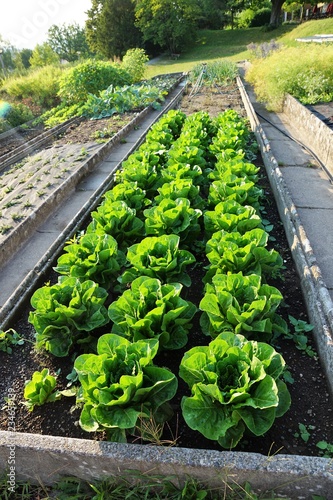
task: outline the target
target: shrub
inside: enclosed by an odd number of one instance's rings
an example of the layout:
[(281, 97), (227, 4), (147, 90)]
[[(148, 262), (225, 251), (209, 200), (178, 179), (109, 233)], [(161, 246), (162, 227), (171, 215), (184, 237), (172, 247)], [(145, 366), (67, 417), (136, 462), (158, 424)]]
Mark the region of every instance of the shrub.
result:
[(102, 61), (97, 61), (90, 59), (66, 71), (59, 82), (60, 88), (58, 93), (62, 100), (68, 105), (83, 102), (87, 100), (89, 94), (97, 95), (100, 91), (105, 89), (111, 85), (118, 86), (125, 85), (131, 83), (131, 76), (123, 69), (118, 65)]
[(239, 13), (237, 17), (237, 24), (238, 28), (248, 28), (250, 25), (255, 15), (255, 11), (249, 8), (248, 8)]
[(139, 48), (129, 49), (123, 58), (122, 64), (122, 68), (130, 74), (133, 83), (139, 82), (144, 76), (146, 68), (146, 64), (149, 59), (144, 50)]
[(327, 46), (324, 51), (319, 44), (306, 44), (306, 46), (285, 48), (274, 52), (264, 59), (258, 59), (254, 61), (251, 67), (246, 74), (246, 78), (253, 86), (258, 99), (267, 104), (268, 109), (278, 111), (282, 109), (285, 94), (288, 93), (298, 99), (304, 104), (314, 104), (321, 101), (326, 102), (333, 100), (333, 47)]
[(268, 25), (270, 21), (271, 12), (271, 8), (263, 8), (261, 9), (260, 9), (256, 12), (255, 13), (252, 20), (250, 24), (250, 27), (258, 27), (266, 25)]
[(59, 78), (63, 71), (60, 67), (54, 66), (46, 66), (39, 69), (31, 70), (27, 75), (13, 78), (6, 80), (1, 90), (2, 94), (10, 96), (11, 98), (21, 100), (26, 98), (30, 98), (33, 104), (47, 108), (55, 105), (58, 101), (57, 93), (59, 89)]

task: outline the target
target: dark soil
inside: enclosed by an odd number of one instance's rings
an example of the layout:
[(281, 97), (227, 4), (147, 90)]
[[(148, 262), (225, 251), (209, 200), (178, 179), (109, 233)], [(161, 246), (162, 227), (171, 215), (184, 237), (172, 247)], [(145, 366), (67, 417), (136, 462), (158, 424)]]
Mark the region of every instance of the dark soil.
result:
[[(265, 436), (258, 438), (248, 437), (236, 450), (261, 453), (268, 456), (277, 453), (314, 456), (319, 454), (315, 443), (323, 439), (333, 444), (333, 435), (332, 402), (324, 375), (317, 357), (311, 357), (296, 348), (294, 343), (288, 340), (279, 339), (275, 348), (283, 355), (294, 382), (288, 385), (292, 400), (291, 408), (283, 417), (279, 418)], [(24, 380), (31, 378), (33, 371), (48, 367), (52, 373), (59, 372), (58, 389), (65, 389), (67, 382), (66, 377), (72, 370), (73, 360), (69, 359), (54, 358), (49, 355), (35, 352), (31, 343), (27, 342), (22, 346), (14, 347), (12, 356), (0, 352), (0, 362), (2, 369), (2, 376), (0, 382), (1, 407), (10, 389), (15, 392), (17, 405), (15, 426), (18, 432), (27, 432), (88, 439), (106, 439), (103, 433), (90, 434), (83, 431), (78, 424), (80, 409), (75, 406), (74, 398), (65, 398), (54, 403), (49, 403), (30, 412), (22, 403), (23, 398)], [(307, 314), (298, 277), (270, 187), (260, 157), (256, 162), (261, 168), (261, 185), (266, 193), (265, 217), (275, 226), (271, 234), (275, 239), (271, 244), (282, 255), (284, 262), (283, 278), (268, 283), (279, 288), (285, 300), (277, 312), (288, 322), (288, 315), (307, 321)], [(181, 104), (181, 109), (188, 113), (200, 110), (207, 110), (212, 116), (230, 107), (236, 109), (241, 115), (246, 116), (239, 95), (234, 86), (227, 89), (203, 89), (190, 99), (186, 95)], [(180, 402), (183, 395), (190, 395), (186, 385), (179, 378), (179, 390), (173, 401), (174, 417), (165, 428), (163, 438), (182, 447), (222, 450), (217, 444), (204, 438), (187, 427), (181, 415)], [(198, 305), (203, 293), (202, 279), (203, 275), (202, 266), (196, 265), (191, 272), (193, 286), (182, 295)], [(33, 341), (34, 335), (33, 327), (28, 323), (29, 304), (11, 326), (26, 338)], [(177, 375), (183, 350), (161, 353), (155, 363), (168, 367)], [(200, 313), (194, 318), (193, 326), (186, 349), (199, 345), (207, 345), (210, 339), (202, 334), (199, 324)], [(299, 424), (304, 424), (310, 431), (310, 437), (307, 443), (299, 435)], [(7, 431), (8, 423), (5, 407), (0, 417), (0, 428)], [(42, 282), (57, 280), (53, 272), (49, 276), (42, 277)], [(85, 136), (84, 125), (78, 132), (81, 138)], [(97, 334), (110, 332), (110, 326), (107, 326)], [(310, 346), (315, 349), (310, 333), (308, 334)], [(132, 438), (132, 442), (140, 443), (140, 438)]]
[[(122, 115), (116, 115), (109, 118), (98, 120), (92, 120), (84, 119), (70, 125), (64, 134), (55, 138), (55, 144), (70, 144), (77, 143), (81, 144), (95, 142), (104, 142), (112, 137), (134, 118), (135, 113), (126, 113)], [(29, 128), (18, 128), (13, 134), (2, 139), (0, 137), (0, 157), (14, 151), (14, 149), (21, 146), (30, 140), (36, 137), (47, 130), (42, 124)]]

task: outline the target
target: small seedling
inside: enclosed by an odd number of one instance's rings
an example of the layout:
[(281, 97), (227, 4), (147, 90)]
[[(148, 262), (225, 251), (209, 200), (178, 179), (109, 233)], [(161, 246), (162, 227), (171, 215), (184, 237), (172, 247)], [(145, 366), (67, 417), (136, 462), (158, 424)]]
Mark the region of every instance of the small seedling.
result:
[(294, 433), (294, 437), (299, 438), (299, 437), (306, 443), (307, 443), (311, 436), (310, 430), (311, 431), (315, 429), (315, 426), (311, 425), (305, 426), (304, 424), (300, 423), (299, 424), (299, 432)]
[(6, 352), (7, 354), (11, 354), (12, 352), (12, 346), (20, 345), (24, 344), (24, 339), (12, 328), (5, 331), (0, 330), (0, 351)]
[(333, 458), (333, 444), (327, 443), (327, 442), (323, 440), (324, 441), (320, 441), (315, 445), (322, 451), (318, 452), (325, 458)]
[(292, 316), (288, 315), (289, 320), (291, 324), (294, 328), (294, 332), (288, 332), (284, 337), (293, 340), (295, 344), (297, 349), (305, 352), (308, 356), (313, 357), (317, 356), (317, 354), (308, 344), (308, 338), (306, 333), (312, 331), (314, 327), (303, 320), (298, 320)]
[(31, 412), (35, 406), (40, 406), (47, 402), (53, 402), (61, 398), (61, 393), (55, 389), (57, 381), (55, 376), (50, 375), (48, 368), (44, 368), (41, 372), (35, 371), (32, 376), (31, 380), (26, 381), (24, 391), (24, 397), (26, 400), (24, 403)]
[(20, 214), (16, 213), (13, 213), (11, 216), (13, 221), (17, 222), (21, 221), (24, 217)]

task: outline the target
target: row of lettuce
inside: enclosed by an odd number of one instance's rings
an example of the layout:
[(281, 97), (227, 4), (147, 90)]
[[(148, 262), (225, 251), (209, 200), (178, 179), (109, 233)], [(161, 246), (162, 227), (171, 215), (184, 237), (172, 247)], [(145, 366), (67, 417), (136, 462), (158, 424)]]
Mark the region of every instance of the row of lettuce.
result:
[[(109, 440), (126, 442), (127, 436), (135, 433), (145, 420), (162, 423), (172, 415), (170, 402), (177, 392), (178, 379), (169, 369), (155, 365), (154, 358), (162, 352), (186, 348), (194, 316), (201, 311), (200, 324), (208, 342), (184, 352), (178, 375), (188, 384), (191, 395), (182, 397), (182, 414), (188, 426), (229, 449), (237, 445), (245, 433), (262, 436), (290, 406), (290, 396), (282, 377), (285, 365), (283, 358), (269, 343), (273, 336), (288, 331), (287, 324), (277, 312), (282, 296), (278, 289), (268, 284), (270, 278), (278, 276), (283, 266), (282, 258), (274, 249), (268, 250), (268, 235), (260, 215), (263, 192), (258, 186), (259, 169), (247, 160), (251, 155), (250, 133), (244, 120), (231, 109), (212, 119), (205, 111), (187, 116), (179, 110), (171, 110), (152, 127), (143, 144), (123, 164), (115, 176), (115, 183), (91, 217), (91, 221), (85, 230), (65, 246), (55, 268), (60, 275), (56, 284), (41, 287), (32, 295), (29, 319), (36, 331), (36, 347), (61, 357), (78, 353), (74, 365), (80, 384), (76, 394), (77, 403), (83, 405), (79, 423), (85, 431), (106, 431)], [(189, 269), (207, 262), (203, 293), (199, 307), (184, 297), (191, 284)], [(27, 384), (25, 394), (26, 399), (36, 391), (36, 385)], [(110, 333), (104, 333), (110, 324)]]

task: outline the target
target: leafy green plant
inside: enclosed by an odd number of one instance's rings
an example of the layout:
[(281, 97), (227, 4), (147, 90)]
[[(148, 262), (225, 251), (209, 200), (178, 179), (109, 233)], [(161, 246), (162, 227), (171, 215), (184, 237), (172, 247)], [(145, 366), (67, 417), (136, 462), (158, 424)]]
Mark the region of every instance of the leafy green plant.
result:
[(292, 316), (288, 315), (289, 322), (293, 327), (295, 331), (289, 331), (284, 334), (284, 337), (292, 340), (295, 344), (297, 349), (304, 351), (309, 357), (314, 357), (318, 354), (308, 344), (309, 339), (306, 333), (307, 333), (313, 330), (314, 326), (310, 324), (303, 320), (298, 320)]
[(269, 250), (265, 248), (268, 242), (269, 234), (262, 229), (257, 228), (242, 234), (238, 233), (237, 231), (229, 232), (221, 230), (213, 234), (206, 244), (206, 255), (210, 263), (207, 273), (204, 279), (205, 283), (210, 282), (212, 278), (215, 274), (220, 274), (229, 272), (234, 273), (243, 272), (243, 274), (257, 274), (266, 279), (270, 276), (276, 276), (283, 267), (283, 259), (275, 249)]
[(177, 379), (169, 370), (154, 366), (152, 361), (158, 351), (159, 344), (156, 339), (142, 340), (133, 343), (117, 335), (107, 334), (100, 337), (97, 346), (97, 354), (83, 354), (75, 360), (74, 367), (77, 372), (81, 387), (76, 402), (83, 402), (83, 407), (80, 418), (80, 424), (83, 429), (89, 432), (103, 430), (107, 431), (108, 439), (113, 441), (126, 442), (126, 433), (134, 434), (140, 418), (153, 418), (158, 422), (162, 422), (173, 414), (167, 402), (175, 395), (177, 388)]
[(320, 453), (324, 458), (332, 458), (333, 456), (333, 444), (327, 442), (327, 441), (321, 440), (323, 441), (319, 441), (316, 445), (320, 450), (319, 454)]
[(146, 192), (138, 186), (137, 182), (125, 181), (115, 185), (112, 189), (106, 192), (103, 197), (108, 203), (112, 203), (116, 201), (123, 201), (132, 209), (136, 210), (136, 214), (141, 213), (144, 208), (151, 204), (151, 202), (146, 196)]
[(64, 253), (58, 258), (57, 264), (54, 270), (60, 274), (78, 278), (84, 281), (88, 279), (92, 280), (107, 289), (109, 289), (119, 275), (121, 270), (121, 266), (125, 263), (125, 256), (122, 252), (118, 251), (118, 246), (116, 241), (112, 236), (105, 234), (88, 233), (80, 237), (79, 241), (65, 246), (63, 250)]
[(234, 200), (242, 205), (249, 205), (255, 208), (258, 213), (260, 206), (260, 202), (263, 196), (263, 191), (252, 182), (244, 178), (239, 177), (233, 174), (228, 173), (218, 179), (210, 184), (208, 201), (210, 205), (215, 206), (219, 203), (228, 200)]
[(176, 200), (168, 199), (164, 199), (157, 205), (144, 211), (145, 218), (145, 226), (146, 234), (158, 236), (165, 234), (177, 234), (180, 238), (182, 246), (192, 244), (200, 233), (200, 225), (198, 221), (202, 214), (201, 210), (191, 208), (189, 199), (183, 198), (177, 198)]
[(240, 272), (236, 274), (229, 273), (215, 275), (212, 279), (212, 284), (206, 283), (205, 294), (198, 307), (203, 311), (200, 321), (203, 332), (214, 337), (224, 331), (233, 331), (237, 334), (241, 334), (247, 337), (265, 341), (269, 340), (274, 333), (286, 333), (288, 324), (275, 312), (283, 298), (279, 290), (267, 284), (262, 284), (260, 276), (255, 274), (245, 276)]
[(315, 426), (311, 425), (306, 426), (305, 424), (299, 423), (298, 428), (299, 428), (299, 432), (297, 432), (293, 435), (298, 438), (299, 437), (306, 443), (308, 442), (311, 436), (310, 430), (311, 431), (315, 429)]
[(248, 341), (242, 336), (226, 331), (219, 335), (207, 346), (194, 347), (186, 353), (181, 361), (179, 375), (188, 385), (191, 390), (191, 396), (182, 398), (182, 413), (187, 424), (192, 429), (197, 430), (207, 438), (216, 441), (223, 447), (229, 449), (237, 445), (247, 431), (256, 436), (260, 436), (266, 433), (273, 424), (276, 418), (282, 416), (288, 409), (290, 405), (290, 396), (286, 385), (280, 378), (286, 365), (283, 359), (270, 345), (260, 342)]
[(119, 281), (123, 284), (130, 283), (136, 278), (140, 276), (147, 276), (158, 279), (163, 283), (172, 283), (177, 282), (187, 286), (191, 286), (191, 279), (186, 271), (186, 267), (195, 262), (195, 258), (189, 251), (179, 249), (180, 238), (176, 235), (163, 235), (158, 237), (148, 237), (144, 239), (139, 243), (131, 246), (128, 250), (127, 255), (127, 259), (132, 267), (124, 272)]
[(224, 230), (229, 232), (236, 231), (242, 234), (255, 228), (262, 227), (262, 222), (261, 218), (257, 213), (254, 207), (246, 205), (244, 206), (234, 200), (229, 200), (218, 203), (213, 211), (208, 211), (204, 212), (204, 222), (205, 228), (208, 234), (212, 234), (220, 230)]
[(157, 279), (143, 276), (135, 279), (131, 285), (131, 289), (127, 290), (115, 301), (109, 306), (108, 313), (110, 318), (113, 322), (112, 332), (133, 341), (144, 339), (155, 338), (159, 340), (160, 349), (178, 349), (186, 345), (188, 338), (188, 333), (192, 325), (190, 322), (197, 310), (194, 304), (181, 298), (180, 294), (182, 289), (181, 283), (163, 284)]
[(67, 356), (72, 346), (88, 343), (93, 340), (89, 333), (95, 329), (108, 323), (107, 310), (104, 305), (107, 295), (107, 291), (91, 280), (81, 282), (78, 278), (70, 277), (60, 277), (56, 285), (47, 285), (36, 290), (31, 298), (31, 305), (35, 310), (29, 313), (28, 321), (33, 325), (36, 331), (36, 348), (44, 349), (59, 357)]
[(29, 411), (33, 411), (35, 406), (40, 406), (48, 402), (53, 402), (61, 398), (61, 393), (55, 390), (57, 382), (56, 377), (50, 374), (48, 369), (45, 368), (41, 371), (35, 371), (32, 376), (31, 380), (27, 381), (24, 388), (24, 397), (26, 401), (25, 404), (29, 410)]
[(245, 160), (245, 152), (239, 152), (235, 153), (233, 149), (224, 149), (216, 153), (216, 161), (214, 164), (214, 168), (208, 175), (209, 178), (213, 180), (219, 180), (223, 178), (226, 173), (231, 173), (239, 177), (244, 178), (251, 182), (258, 183), (258, 174), (260, 169), (253, 164)]
[(87, 102), (89, 94), (97, 95), (99, 91), (101, 91), (112, 85), (124, 85), (130, 83), (131, 79), (130, 75), (118, 65), (103, 61), (89, 59), (67, 70), (61, 77), (59, 81), (59, 90), (58, 94), (64, 103), (68, 105)]
[(18, 345), (23, 345), (25, 341), (13, 328), (11, 328), (5, 331), (1, 330), (0, 331), (0, 351), (10, 354), (12, 353), (12, 347)]
[(172, 180), (169, 182), (165, 182), (162, 186), (157, 189), (159, 195), (155, 196), (154, 201), (158, 205), (163, 199), (168, 198), (174, 200), (178, 198), (187, 198), (190, 202), (191, 207), (197, 209), (203, 209), (205, 203), (203, 199), (199, 194), (200, 190), (199, 186), (194, 185), (193, 180), (184, 178), (185, 179), (179, 178), (181, 179)]
[(87, 228), (87, 233), (108, 234), (112, 236), (117, 242), (120, 250), (125, 250), (131, 242), (140, 240), (144, 233), (144, 224), (136, 215), (136, 211), (132, 209), (123, 201), (109, 202), (106, 198), (97, 209), (97, 210), (91, 213), (92, 221)]
[(111, 85), (105, 90), (100, 92), (98, 96), (93, 94), (89, 94), (84, 109), (84, 115), (93, 119), (99, 119), (109, 117), (115, 114), (122, 113), (136, 109), (142, 109), (150, 105), (155, 109), (160, 108), (160, 104), (164, 99), (164, 95), (168, 92), (161, 90), (156, 86), (146, 83), (118, 86)]
[(146, 64), (149, 60), (149, 58), (145, 52), (143, 48), (136, 48), (132, 49), (128, 49), (122, 60), (122, 67), (131, 77), (133, 83), (138, 82), (143, 79), (146, 69)]
[(117, 171), (115, 174), (115, 179), (116, 183), (129, 182), (136, 182), (138, 187), (146, 192), (147, 199), (156, 195), (156, 189), (162, 184), (159, 173), (160, 169), (159, 165), (160, 159), (158, 155), (149, 151), (143, 151), (139, 149), (136, 153), (132, 154), (126, 161), (122, 163), (122, 169)]
[(191, 82), (196, 82), (200, 74), (203, 72), (203, 82), (206, 84), (211, 84), (226, 85), (230, 83), (235, 79), (238, 74), (238, 70), (237, 65), (233, 62), (229, 60), (225, 59), (220, 59), (220, 60), (209, 62), (205, 64), (199, 64), (194, 67), (189, 74), (189, 78)]

